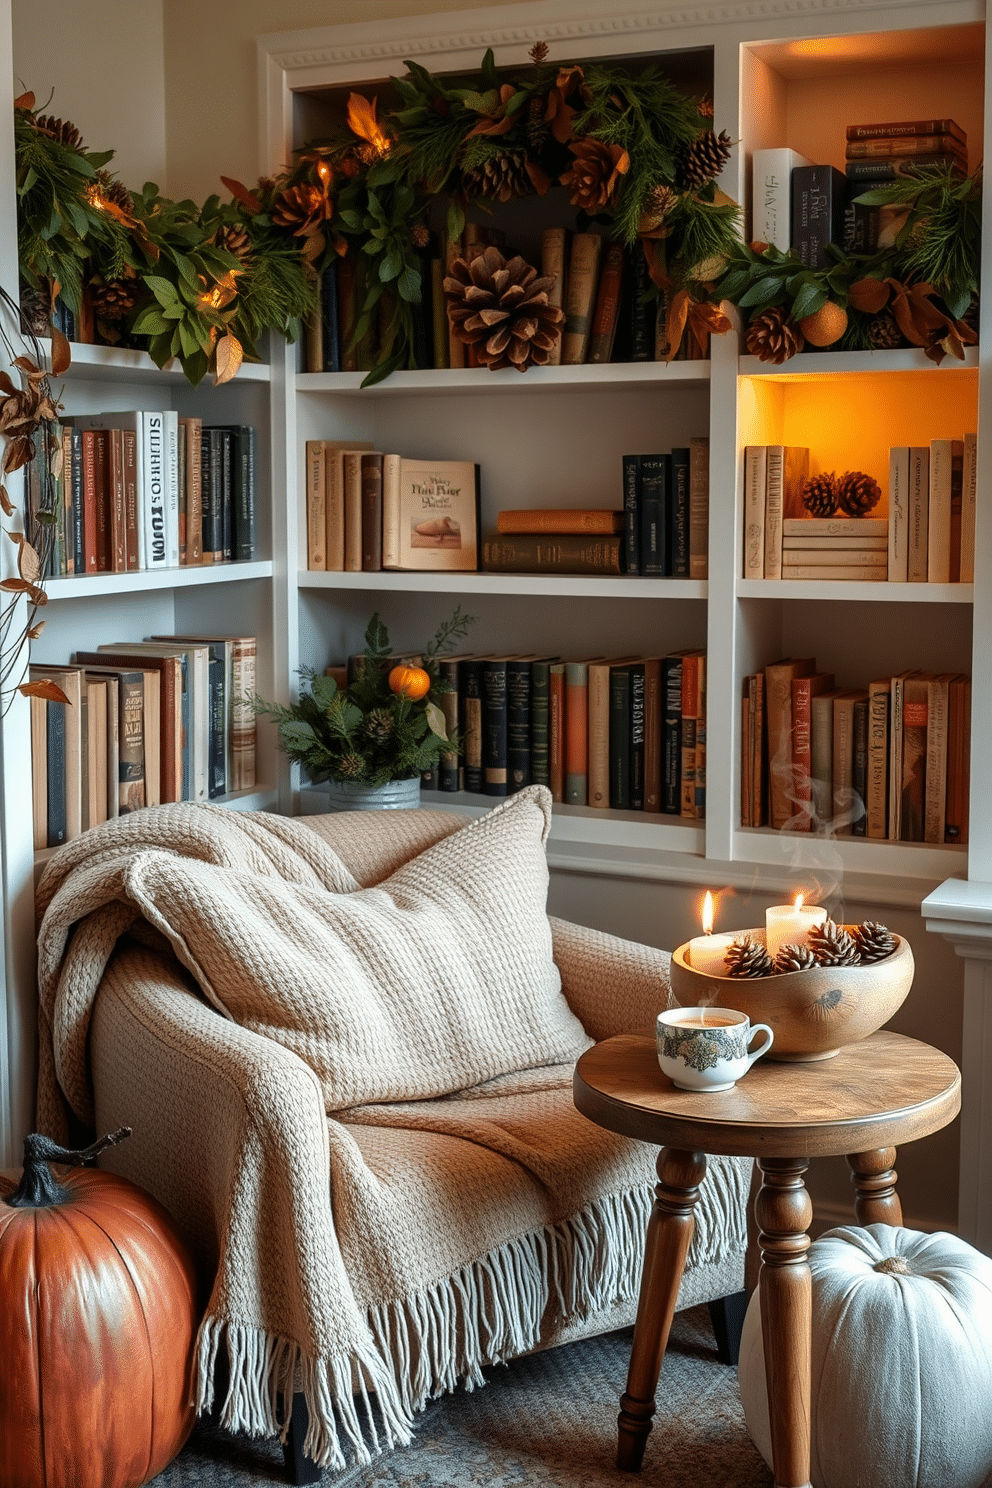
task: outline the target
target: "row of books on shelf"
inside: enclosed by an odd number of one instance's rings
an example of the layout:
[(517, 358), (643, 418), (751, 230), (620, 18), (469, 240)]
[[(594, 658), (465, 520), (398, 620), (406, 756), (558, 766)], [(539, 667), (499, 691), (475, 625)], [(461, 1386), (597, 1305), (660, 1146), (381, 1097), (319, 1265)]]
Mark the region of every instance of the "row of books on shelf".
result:
[(40, 695), (30, 697), (35, 849), (58, 846), (93, 825), (147, 806), (180, 801), (205, 802), (255, 786), (255, 638), (247, 636), (157, 637), (141, 642), (112, 643), (76, 653), (72, 664), (30, 666), (31, 682), (54, 682), (68, 699), (68, 704)]
[[(550, 365), (664, 360), (668, 352), (664, 297), (653, 295), (645, 257), (639, 246), (630, 248), (595, 231), (573, 232), (564, 227), (549, 227), (542, 231), (539, 273), (553, 281), (548, 300), (566, 313), (561, 338), (549, 358)], [(376, 364), (381, 328), (373, 321), (357, 342), (354, 333), (366, 294), (367, 256), (350, 252), (327, 267), (320, 276), (319, 309), (308, 321), (304, 350), (306, 372), (368, 371)], [(414, 354), (417, 369), (461, 368), (478, 364), (473, 350), (454, 338), (448, 322), (443, 285), (451, 261), (462, 256), (469, 261), (491, 245), (507, 251), (505, 233), (486, 224), (467, 223), (461, 236), (441, 242), (436, 237), (420, 252), (421, 300), (412, 306)], [(677, 355), (683, 360), (691, 355), (687, 336)]]
[(867, 688), (839, 689), (832, 673), (818, 671), (815, 658), (783, 659), (744, 679), (742, 703), (741, 824), (893, 841), (963, 844), (968, 840), (971, 681), (966, 674), (910, 671), (872, 681)]
[(445, 757), (424, 783), (430, 788), (505, 796), (533, 783), (548, 785), (556, 802), (596, 808), (660, 813), (695, 821), (705, 815), (706, 659), (703, 650), (683, 650), (664, 656), (573, 660), (531, 655), (438, 657), (439, 676), (450, 688), (441, 701), (449, 729), (458, 729), (462, 750)]
[(306, 562), (309, 571), (437, 570), (631, 574), (701, 579), (707, 576), (709, 474), (708, 439), (694, 436), (688, 444), (660, 453), (623, 456), (623, 505), (609, 508), (540, 508), (499, 511), (496, 532), (480, 543), (479, 466), (469, 461), (416, 460), (343, 441), (309, 440), (306, 444)]
[[(255, 555), (256, 432), (251, 426), (204, 425), (201, 418), (181, 417), (173, 410), (144, 410), (71, 417), (63, 420), (54, 459), (46, 471), (42, 443), (27, 468), (25, 488), (26, 529), (36, 549), (51, 552), (46, 576), (118, 573), (249, 560)], [(50, 505), (54, 495), (55, 525), (44, 524), (38, 513)]]
[(877, 205), (856, 200), (873, 187), (929, 170), (944, 172), (963, 178), (967, 171), (967, 143), (965, 131), (952, 119), (945, 118), (847, 125), (844, 171), (831, 164), (818, 164), (786, 147), (755, 150), (752, 159), (753, 221), (752, 239), (771, 244), (785, 252), (792, 250), (806, 266), (817, 269), (829, 266), (828, 244), (833, 244), (852, 254), (871, 254), (893, 246), (906, 218), (901, 204)]
[(952, 583), (974, 581), (977, 480), (977, 435), (969, 432), (960, 439), (934, 439), (926, 446), (890, 448), (887, 516), (811, 516), (803, 499), (809, 484), (809, 449), (779, 445), (749, 446), (745, 451), (744, 492), (744, 578)]

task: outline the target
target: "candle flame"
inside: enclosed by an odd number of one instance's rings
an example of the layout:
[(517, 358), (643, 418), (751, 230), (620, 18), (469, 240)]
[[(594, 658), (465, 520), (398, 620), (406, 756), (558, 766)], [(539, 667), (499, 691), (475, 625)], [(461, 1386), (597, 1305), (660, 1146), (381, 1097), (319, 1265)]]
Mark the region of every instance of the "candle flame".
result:
[(795, 899), (794, 906), (795, 911), (798, 913), (802, 907), (804, 900), (803, 894), (798, 894)]
[(712, 893), (708, 890), (705, 895), (702, 913), (702, 928), (704, 933), (708, 935), (712, 933), (714, 920), (713, 903)]

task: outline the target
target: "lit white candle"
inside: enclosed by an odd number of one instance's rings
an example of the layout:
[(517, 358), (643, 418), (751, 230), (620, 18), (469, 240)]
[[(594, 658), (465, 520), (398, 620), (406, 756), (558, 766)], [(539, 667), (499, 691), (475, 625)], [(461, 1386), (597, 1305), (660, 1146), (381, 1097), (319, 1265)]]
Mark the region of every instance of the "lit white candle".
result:
[(766, 910), (766, 944), (769, 955), (774, 959), (780, 949), (786, 945), (807, 945), (811, 930), (823, 924), (827, 917), (826, 909), (816, 906), (804, 906), (801, 893), (791, 905), (772, 906)]
[(713, 903), (711, 894), (708, 890), (705, 896), (702, 917), (703, 935), (691, 939), (688, 945), (688, 960), (693, 969), (703, 973), (715, 976), (726, 976), (725, 953), (735, 938), (731, 934), (712, 934), (713, 918)]

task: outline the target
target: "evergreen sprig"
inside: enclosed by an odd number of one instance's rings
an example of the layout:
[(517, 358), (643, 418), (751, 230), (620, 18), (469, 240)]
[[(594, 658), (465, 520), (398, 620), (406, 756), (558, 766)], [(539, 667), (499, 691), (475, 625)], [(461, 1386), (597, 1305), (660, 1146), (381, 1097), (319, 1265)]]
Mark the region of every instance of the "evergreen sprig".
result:
[(931, 283), (944, 300), (952, 317), (960, 318), (968, 308), (973, 294), (978, 293), (981, 250), (981, 219), (982, 169), (962, 181), (946, 167), (926, 167), (922, 161), (913, 176), (897, 180), (866, 192), (856, 199), (868, 206), (895, 205), (906, 208), (906, 218), (896, 240), (902, 275)]

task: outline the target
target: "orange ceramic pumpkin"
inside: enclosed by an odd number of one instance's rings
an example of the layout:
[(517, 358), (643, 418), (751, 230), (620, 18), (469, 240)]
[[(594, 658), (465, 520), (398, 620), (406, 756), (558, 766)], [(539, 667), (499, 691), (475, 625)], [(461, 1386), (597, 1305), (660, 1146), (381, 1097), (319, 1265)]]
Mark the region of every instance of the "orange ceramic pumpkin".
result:
[(388, 677), (388, 685), (393, 692), (413, 701), (423, 698), (430, 691), (431, 682), (429, 674), (422, 668), (402, 664), (392, 667)]
[(116, 1133), (83, 1153), (69, 1153), (39, 1135), (26, 1138), (23, 1176), (0, 1174), (0, 1481), (4, 1488), (138, 1488), (162, 1471), (178, 1453), (192, 1430), (191, 1375), (198, 1317), (194, 1266), (169, 1215), (150, 1195), (123, 1178), (90, 1167), (48, 1168), (48, 1163), (83, 1162), (121, 1135)]

